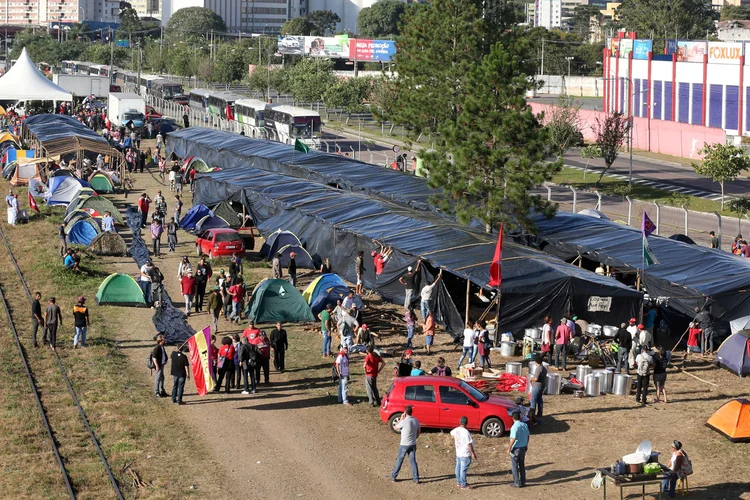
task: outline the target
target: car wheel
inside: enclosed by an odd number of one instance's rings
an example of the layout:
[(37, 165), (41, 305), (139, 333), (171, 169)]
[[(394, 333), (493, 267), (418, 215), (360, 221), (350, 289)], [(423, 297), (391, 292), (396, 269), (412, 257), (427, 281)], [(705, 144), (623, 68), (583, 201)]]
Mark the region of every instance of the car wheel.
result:
[(402, 413), (398, 412), (391, 415), (388, 421), (389, 428), (395, 433), (400, 433), (400, 431), (396, 430), (394, 426), (399, 422), (402, 416)]
[(481, 430), (483, 435), (487, 437), (494, 438), (501, 437), (505, 430), (503, 422), (498, 418), (493, 417), (486, 420), (483, 424)]

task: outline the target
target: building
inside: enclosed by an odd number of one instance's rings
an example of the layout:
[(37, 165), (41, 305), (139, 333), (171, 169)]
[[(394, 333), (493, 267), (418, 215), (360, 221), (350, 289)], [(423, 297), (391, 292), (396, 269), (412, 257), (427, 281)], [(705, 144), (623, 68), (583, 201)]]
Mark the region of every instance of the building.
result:
[(538, 27), (543, 27), (547, 29), (560, 28), (562, 23), (562, 0), (536, 0), (535, 5), (535, 21), (534, 25)]
[(750, 21), (744, 20), (731, 20), (727, 21), (722, 21), (718, 23), (717, 34), (719, 40), (728, 42), (731, 41), (750, 41)]
[[(358, 30), (357, 20), (359, 14), (362, 9), (370, 7), (380, 0), (289, 0), (293, 3), (298, 2), (300, 9), (305, 12), (297, 15), (306, 15), (312, 12), (320, 10), (330, 10), (337, 14), (341, 18), (341, 22), (337, 25), (336, 30), (357, 34)], [(412, 0), (403, 0), (407, 3), (412, 3)], [(290, 18), (297, 17), (292, 15)]]
[(64, 25), (83, 21), (88, 23), (96, 29), (96, 25), (114, 23), (118, 22), (119, 0), (24, 0), (23, 3), (19, 1), (0, 3), (0, 19), (6, 26), (45, 26), (54, 27), (59, 23)]
[(162, 0), (129, 0), (130, 5), (137, 13), (139, 17), (151, 17), (162, 18)]
[(605, 7), (600, 12), (604, 19), (606, 23), (617, 20), (617, 16), (616, 12), (619, 7), (622, 3), (616, 2), (617, 3), (608, 2)]
[(282, 25), (296, 14), (290, 17), (289, 12), (302, 12), (299, 7), (290, 9), (287, 3), (302, 2), (307, 0), (189, 0), (162, 0), (162, 11), (161, 15), (162, 25), (166, 24), (174, 13), (183, 8), (194, 7), (202, 7), (210, 9), (223, 18), (229, 32), (235, 32), (267, 34), (278, 34)]
[(746, 5), (750, 4), (750, 0), (712, 0), (711, 3), (712, 8), (716, 11), (720, 11), (724, 6), (739, 6)]

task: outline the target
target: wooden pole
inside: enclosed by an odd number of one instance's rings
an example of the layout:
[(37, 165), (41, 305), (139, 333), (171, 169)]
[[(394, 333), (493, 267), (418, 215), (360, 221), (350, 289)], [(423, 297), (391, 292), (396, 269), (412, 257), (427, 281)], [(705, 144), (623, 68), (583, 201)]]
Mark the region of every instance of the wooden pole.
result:
[(495, 323), (495, 347), (499, 344), (500, 335), (499, 326), (500, 314), (501, 296), (501, 292), (498, 287), (496, 298), (497, 305)]
[(470, 299), (470, 288), (471, 282), (467, 278), (466, 283), (466, 297), (465, 318), (465, 322), (468, 326), (469, 321)]

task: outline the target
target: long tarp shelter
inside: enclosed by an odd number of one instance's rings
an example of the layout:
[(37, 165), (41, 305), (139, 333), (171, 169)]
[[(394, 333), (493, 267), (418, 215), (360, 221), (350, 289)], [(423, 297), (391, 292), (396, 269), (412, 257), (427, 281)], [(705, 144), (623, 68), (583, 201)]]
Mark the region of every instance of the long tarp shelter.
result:
[(227, 132), (192, 127), (170, 133), (166, 149), (181, 157), (199, 156), (209, 167), (219, 167), (226, 169), (236, 167), (248, 167), (290, 175), (341, 188), (347, 191), (362, 192), (401, 204), (424, 210), (434, 210), (428, 200), (435, 191), (428, 186), (425, 180), (412, 175), (351, 159), (345, 156), (316, 151), (301, 153), (291, 146), (268, 140), (254, 139)]
[(24, 122), (22, 129), (22, 137), (28, 148), (36, 151), (39, 156), (61, 156), (71, 153), (75, 153), (80, 162), (84, 157), (84, 151), (108, 157), (109, 168), (118, 172), (123, 179), (124, 175), (124, 168), (125, 164), (123, 155), (109, 144), (106, 140), (71, 116), (54, 114), (45, 114), (28, 117)]
[(656, 235), (649, 236), (649, 247), (660, 263), (642, 269), (642, 239), (641, 230), (613, 222), (584, 215), (561, 212), (551, 219), (536, 217), (537, 232), (535, 245), (547, 253), (565, 259), (573, 258), (579, 255), (614, 267), (619, 271), (641, 271), (641, 278), (650, 297), (666, 299), (668, 306), (692, 318), (695, 314), (694, 309), (708, 304), (715, 319), (726, 321), (750, 314), (750, 260), (739, 258), (723, 251), (689, 244)]
[(9, 101), (52, 101), (55, 109), (57, 102), (72, 101), (72, 94), (55, 84), (43, 75), (36, 67), (24, 47), (16, 62), (0, 79), (0, 100)]
[[(375, 290), (387, 300), (403, 304), (404, 288), (397, 279), (419, 259), (433, 270), (442, 269), (465, 284), (466, 280), (487, 290), (489, 267), (494, 254), (496, 241), (493, 236), (478, 232), (430, 212), (414, 210), (370, 197), (362, 193), (351, 193), (305, 180), (247, 167), (241, 171), (235, 169), (204, 174), (197, 178), (194, 202), (212, 206), (222, 201), (242, 202), (250, 211), (259, 230), (266, 237), (281, 228), (297, 235), (313, 258), (328, 257), (336, 273), (351, 281), (355, 279), (354, 260), (359, 251), (364, 251), (368, 260), (363, 278), (365, 286)], [(596, 275), (538, 251), (510, 242), (504, 246), (500, 328), (515, 331), (539, 322), (546, 313), (559, 317), (570, 310), (599, 324), (613, 324), (633, 315), (640, 307), (642, 295), (611, 278)], [(382, 274), (376, 275), (369, 254), (376, 246), (376, 240), (394, 249)]]

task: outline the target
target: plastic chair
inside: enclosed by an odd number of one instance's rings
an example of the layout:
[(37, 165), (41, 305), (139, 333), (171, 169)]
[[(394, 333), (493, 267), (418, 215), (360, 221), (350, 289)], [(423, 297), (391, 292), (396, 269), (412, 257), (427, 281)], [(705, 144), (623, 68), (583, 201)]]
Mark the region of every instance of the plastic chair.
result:
[(677, 494), (681, 496), (684, 496), (689, 494), (689, 489), (688, 478), (686, 475), (685, 477), (681, 477), (678, 479), (677, 488)]

